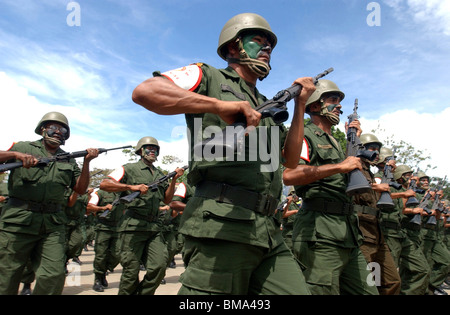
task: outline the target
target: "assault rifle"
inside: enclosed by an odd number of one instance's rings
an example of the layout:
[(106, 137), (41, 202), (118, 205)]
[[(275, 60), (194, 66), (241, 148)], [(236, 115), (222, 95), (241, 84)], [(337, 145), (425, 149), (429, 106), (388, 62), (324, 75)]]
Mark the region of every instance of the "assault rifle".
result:
[[(155, 191), (157, 190), (159, 185), (163, 183), (169, 179), (175, 176), (177, 173), (176, 171), (173, 171), (164, 176), (161, 177), (147, 185), (148, 186), (150, 191)], [(120, 202), (123, 203), (129, 203), (131, 202), (141, 194), (141, 192), (139, 191), (135, 191), (135, 192), (120, 198)], [(188, 167), (187, 165), (182, 167), (185, 171)]]
[[(38, 158), (38, 163), (34, 166), (45, 166), (52, 162), (67, 162), (73, 158), (85, 157), (88, 153), (85, 149), (84, 151), (78, 151), (71, 153), (68, 152), (60, 153), (50, 157)], [(2, 172), (18, 168), (23, 167), (23, 161), (14, 162), (5, 164), (0, 164), (0, 172)], [(99, 148), (99, 153), (104, 153), (109, 151), (128, 148), (133, 147), (130, 145), (126, 146), (114, 148), (109, 149)]]
[[(446, 180), (446, 175), (441, 186), (436, 186), (435, 191), (434, 201), (431, 210), (437, 211), (441, 211), (441, 208), (439, 207), (440, 203), (440, 199), (439, 198), (438, 193), (442, 188), (443, 184)], [(437, 221), (436, 222), (436, 218), (433, 214), (433, 216), (430, 216), (426, 223), (426, 224), (435, 225), (436, 225)]]
[[(347, 156), (354, 156), (367, 159), (367, 160), (372, 161), (376, 158), (378, 152), (366, 150), (364, 146), (357, 135), (357, 129), (353, 127), (349, 127), (347, 133)], [(368, 181), (359, 169), (353, 169), (349, 174), (349, 180), (346, 192), (348, 195), (352, 195), (369, 191), (372, 189)], [(358, 105), (358, 99), (355, 99), (353, 113), (348, 116), (348, 124), (359, 118), (357, 113)]]
[[(417, 206), (420, 203), (415, 196), (412, 196), (408, 198), (405, 204), (405, 206), (409, 208), (413, 208)], [(417, 184), (415, 179), (411, 179), (410, 182), (408, 189), (411, 190), (415, 191), (413, 192), (418, 192)], [(417, 173), (419, 173), (419, 170), (417, 170)]]
[[(234, 123), (223, 130), (222, 134), (207, 139), (194, 145), (194, 155), (200, 148), (202, 153), (205, 148), (209, 148), (210, 152), (215, 152), (216, 149), (222, 150), (222, 153), (224, 148), (227, 152), (235, 152), (239, 149), (241, 153), (243, 148), (247, 125), (243, 116)], [(262, 114), (262, 119), (271, 117), (277, 125), (286, 121), (289, 117), (289, 115), (286, 104), (292, 99), (298, 96), (301, 92), (302, 86), (298, 84), (295, 84), (288, 88), (280, 91), (271, 99), (256, 107), (255, 110)], [(329, 68), (313, 78), (315, 84), (317, 84), (318, 80), (333, 71), (333, 68)], [(233, 133), (226, 132), (228, 127), (233, 127)]]
[[(381, 179), (381, 183), (385, 183), (389, 184), (389, 186), (393, 187), (397, 190), (401, 188), (401, 184), (395, 182), (393, 179), (392, 167), (389, 165), (387, 165), (388, 162), (395, 159), (396, 148), (394, 148), (392, 156), (386, 158), (386, 163), (384, 167), (382, 181)], [(391, 196), (389, 192), (382, 192), (380, 196), (379, 200), (377, 203), (377, 207), (381, 209), (391, 209), (395, 206)]]

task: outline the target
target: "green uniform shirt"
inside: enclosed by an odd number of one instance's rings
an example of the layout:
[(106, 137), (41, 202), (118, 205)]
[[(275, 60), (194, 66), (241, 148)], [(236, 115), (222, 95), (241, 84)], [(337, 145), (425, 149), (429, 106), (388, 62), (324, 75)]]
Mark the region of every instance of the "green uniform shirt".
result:
[(120, 197), (118, 193), (104, 191), (99, 189), (95, 193), (98, 198), (97, 206), (105, 206), (112, 203), (113, 207), (112, 210), (108, 212), (106, 216), (103, 217), (102, 214), (106, 211), (100, 211), (96, 212), (97, 220), (97, 225), (94, 227), (98, 230), (117, 231), (118, 225), (121, 218), (123, 214), (123, 210), (125, 205), (117, 201), (118, 202), (114, 205), (115, 200)]
[[(348, 215), (341, 215), (327, 214), (319, 211), (311, 210), (306, 210), (302, 208), (295, 218), (293, 237), (293, 241), (319, 241), (328, 242), (346, 248), (351, 248), (358, 247), (362, 239), (358, 226), (358, 219), (356, 213)], [(345, 159), (345, 155), (337, 141), (310, 121), (305, 127), (304, 150), (306, 143), (307, 152), (302, 152), (302, 157), (299, 161), (299, 164), (315, 166), (340, 163)], [(297, 195), (302, 198), (304, 204), (311, 200), (321, 200), (331, 202), (351, 203), (350, 197), (346, 195), (347, 181), (347, 175), (339, 173), (305, 185), (300, 185), (294, 186)]]
[[(8, 182), (9, 197), (33, 202), (59, 204), (63, 210), (67, 203), (67, 199), (65, 194), (68, 187), (73, 188), (81, 172), (75, 160), (76, 159), (72, 159), (68, 162), (52, 162), (45, 166), (32, 167), (28, 169), (22, 167), (11, 170)], [(56, 213), (43, 213), (33, 212), (21, 207), (13, 206), (9, 204), (4, 206), (2, 216), (0, 222), (0, 229), (5, 231), (26, 233), (38, 235), (43, 231), (47, 233), (64, 228), (66, 220), (64, 211), (60, 211)], [(41, 140), (32, 142), (18, 142), (9, 150), (30, 154), (36, 157), (46, 157), (51, 156), (46, 150)], [(56, 153), (65, 153), (60, 148)]]
[[(197, 142), (207, 138), (203, 133), (207, 127), (211, 127), (223, 129), (228, 125), (216, 115), (208, 113), (200, 114), (186, 114), (185, 116), (190, 135), (191, 160), (188, 178), (189, 184), (194, 185), (205, 180), (224, 183), (257, 193), (266, 194), (279, 199), (282, 191), (282, 180), (280, 168), (281, 158), (281, 152), (287, 132), (285, 125), (276, 125), (271, 118), (262, 119), (256, 129), (257, 135), (256, 139), (260, 141), (262, 133), (267, 132), (268, 141), (258, 144), (258, 150), (263, 150), (271, 154), (271, 159), (265, 160), (263, 155), (255, 154), (249, 141), (250, 136), (246, 138), (245, 149), (241, 152), (244, 156), (233, 155), (227, 160), (221, 161), (218, 156), (210, 161), (204, 158), (195, 158), (194, 146)], [(189, 202), (182, 216), (180, 232), (194, 237), (219, 239), (260, 246), (266, 248), (272, 248), (282, 243), (283, 239), (278, 225), (272, 216), (265, 216), (243, 207), (227, 203), (219, 203), (214, 200), (194, 196)], [(201, 71), (200, 80), (195, 90), (196, 93), (227, 101), (248, 101), (253, 108), (267, 100), (256, 88), (252, 88), (230, 67), (223, 69), (218, 69), (205, 64), (199, 64)], [(156, 71), (153, 75), (160, 75)], [(273, 166), (270, 170), (270, 162)]]
[[(394, 205), (394, 209), (381, 209), (381, 224), (383, 235), (390, 237), (399, 238), (406, 238), (406, 233), (401, 227), (401, 222), (403, 207), (403, 202), (402, 198), (393, 199)], [(397, 189), (390, 187), (391, 193), (398, 192), (404, 192), (407, 190), (402, 187), (398, 190)]]
[[(166, 189), (168, 188), (169, 183), (165, 182), (163, 184), (159, 185), (157, 190), (155, 191), (148, 190), (146, 194), (137, 197), (125, 207), (125, 213), (122, 217), (120, 225), (119, 231), (159, 231), (157, 220), (159, 213), (159, 207), (160, 201), (164, 199)], [(131, 185), (148, 184), (165, 175), (160, 170), (153, 166), (152, 167), (148, 166), (141, 160), (137, 161), (139, 162), (126, 164), (123, 167), (123, 176), (119, 179), (114, 178), (121, 183)], [(123, 196), (132, 193), (128, 191), (120, 195)], [(135, 215), (131, 215), (132, 211)], [(144, 216), (148, 219), (143, 219)]]

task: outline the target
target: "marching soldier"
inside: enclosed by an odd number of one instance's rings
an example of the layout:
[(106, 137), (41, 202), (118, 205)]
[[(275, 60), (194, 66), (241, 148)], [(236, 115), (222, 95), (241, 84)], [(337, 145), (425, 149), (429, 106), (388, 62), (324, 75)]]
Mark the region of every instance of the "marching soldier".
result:
[(0, 221), (0, 262), (0, 294), (17, 294), (21, 277), (25, 266), (30, 258), (36, 277), (36, 282), (33, 294), (62, 294), (65, 278), (65, 216), (62, 210), (67, 203), (66, 190), (68, 186), (79, 194), (85, 193), (89, 183), (89, 162), (98, 156), (98, 149), (87, 149), (88, 154), (85, 156), (82, 170), (80, 170), (74, 158), (68, 162), (51, 162), (45, 166), (37, 166), (38, 157), (48, 157), (65, 152), (60, 148), (70, 136), (70, 130), (67, 118), (63, 114), (56, 112), (51, 112), (44, 115), (34, 131), (43, 138), (32, 142), (17, 142), (7, 151), (0, 151), (0, 162), (8, 162), (23, 161), (23, 167), (11, 170), (8, 182), (9, 198), (8, 203), (3, 207), (3, 211)]
[[(293, 235), (294, 253), (302, 264), (306, 265), (305, 277), (312, 294), (321, 295), (346, 293), (347, 294), (358, 294), (379, 295), (376, 287), (369, 285), (366, 280), (369, 275), (367, 268), (367, 263), (359, 248), (362, 240), (362, 235), (358, 228), (358, 220), (349, 196), (346, 195), (347, 181), (347, 173), (353, 170), (362, 168), (360, 159), (352, 156), (346, 157), (340, 145), (331, 133), (331, 128), (339, 123), (342, 107), (340, 103), (344, 98), (344, 94), (335, 83), (329, 80), (319, 80), (316, 91), (311, 95), (306, 104), (306, 111), (311, 117), (311, 121), (306, 124), (302, 154), (295, 169), (286, 169), (283, 174), (284, 184), (293, 185), (298, 196), (302, 198), (302, 206), (295, 219)], [(356, 119), (349, 126), (358, 129), (357, 137), (362, 132)]]
[(224, 128), (242, 118), (257, 137), (262, 138), (261, 133), (266, 131), (267, 140), (272, 138), (274, 143), (264, 143), (268, 148), (272, 148), (274, 163), (268, 166), (258, 153), (253, 161), (245, 152), (249, 152), (249, 142), (245, 143), (243, 161), (234, 153), (234, 159), (212, 158), (204, 150), (201, 157), (191, 160), (188, 178), (190, 184), (196, 186), (195, 195), (187, 205), (183, 213), (180, 230), (185, 236), (185, 247), (184, 260), (187, 267), (181, 278), (182, 285), (179, 294), (289, 294), (308, 294), (301, 270), (284, 243), (278, 223), (273, 219), (273, 213), (278, 205), (282, 187), (279, 161), (288, 167), (294, 167), (300, 154), (303, 135), (303, 119), (305, 102), (314, 89), (312, 78), (301, 78), (294, 81), (304, 87), (295, 101), (294, 116), (288, 133), (283, 124), (276, 125), (272, 118), (261, 119), (261, 114), (253, 109), (267, 99), (256, 88), (257, 79), (262, 80), (269, 75), (271, 54), (277, 43), (277, 38), (264, 18), (254, 13), (244, 13), (235, 16), (226, 23), (221, 32), (217, 52), (228, 64), (227, 69), (218, 69), (206, 64), (192, 64), (183, 68), (162, 73), (155, 72), (154, 76), (136, 87), (133, 93), (133, 100), (151, 111), (161, 114), (185, 114), (191, 137), (191, 154), (199, 139), (203, 138), (204, 131), (219, 127)]
[[(167, 263), (167, 249), (163, 239), (158, 221), (160, 200), (167, 204), (172, 200), (176, 179), (183, 175), (183, 169), (177, 168), (177, 173), (170, 184), (166, 183), (160, 185), (156, 191), (149, 191), (148, 184), (165, 175), (153, 165), (159, 154), (160, 148), (157, 140), (152, 137), (142, 137), (137, 144), (134, 152), (142, 157), (138, 162), (126, 164), (112, 172), (109, 177), (101, 182), (100, 189), (111, 192), (119, 192), (123, 193), (139, 191), (140, 195), (130, 203), (126, 207), (119, 226), (120, 238), (120, 262), (123, 268), (119, 289), (119, 295), (141, 294), (145, 295), (154, 294), (164, 277)], [(146, 273), (143, 280), (139, 282), (139, 274), (141, 260), (146, 268)]]

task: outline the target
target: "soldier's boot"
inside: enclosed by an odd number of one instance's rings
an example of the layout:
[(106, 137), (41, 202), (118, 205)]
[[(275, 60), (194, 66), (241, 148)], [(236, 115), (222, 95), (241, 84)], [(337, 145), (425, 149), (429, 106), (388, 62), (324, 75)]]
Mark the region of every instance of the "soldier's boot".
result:
[(32, 294), (31, 285), (30, 283), (24, 283), (24, 285), (20, 293), (20, 295), (30, 295)]
[(106, 273), (102, 275), (101, 276), (101, 285), (105, 288), (109, 287), (108, 286), (108, 283), (106, 279)]
[(104, 292), (104, 288), (102, 284), (101, 275), (97, 275), (96, 273), (95, 278), (93, 288), (94, 291), (99, 292)]

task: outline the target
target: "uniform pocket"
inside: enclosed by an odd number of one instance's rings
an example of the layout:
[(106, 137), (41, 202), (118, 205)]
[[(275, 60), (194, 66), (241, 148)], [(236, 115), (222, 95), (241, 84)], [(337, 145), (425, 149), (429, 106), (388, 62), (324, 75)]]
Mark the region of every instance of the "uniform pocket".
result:
[(3, 211), (1, 219), (4, 223), (10, 224), (27, 226), (31, 225), (33, 214), (32, 212), (24, 209), (12, 208), (7, 208), (3, 210)]
[(194, 289), (214, 293), (231, 294), (232, 290), (232, 282), (233, 274), (229, 272), (223, 272), (219, 273), (206, 270), (199, 269), (189, 266), (180, 277), (180, 282), (185, 286)]

